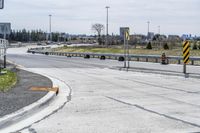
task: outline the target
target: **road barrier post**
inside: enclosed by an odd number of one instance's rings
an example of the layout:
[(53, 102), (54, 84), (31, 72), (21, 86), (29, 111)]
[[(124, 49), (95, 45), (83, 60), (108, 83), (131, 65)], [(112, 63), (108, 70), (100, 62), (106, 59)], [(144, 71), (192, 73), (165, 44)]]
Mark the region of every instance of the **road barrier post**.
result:
[(190, 59), (189, 61), (190, 55), (190, 45), (189, 41), (184, 41), (183, 46), (183, 61), (184, 65), (183, 66), (183, 73), (186, 74), (186, 65), (189, 63)]

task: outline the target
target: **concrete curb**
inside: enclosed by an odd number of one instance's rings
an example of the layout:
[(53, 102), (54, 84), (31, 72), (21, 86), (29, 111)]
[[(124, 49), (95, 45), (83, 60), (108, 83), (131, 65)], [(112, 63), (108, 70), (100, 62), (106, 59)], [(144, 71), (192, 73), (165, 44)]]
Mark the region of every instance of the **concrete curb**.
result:
[(49, 103), (56, 95), (56, 93), (51, 91), (52, 92), (48, 92), (47, 95), (46, 95), (42, 98), (36, 102), (32, 103), (32, 104), (25, 107), (13, 113), (7, 115), (1, 118), (0, 119), (0, 127), (1, 129), (10, 125), (24, 119), (27, 116), (33, 114), (38, 111), (42, 109), (44, 105)]
[(21, 68), (21, 69), (32, 72), (33, 73), (40, 74), (48, 78), (53, 82), (53, 86), (57, 86), (59, 87), (60, 95), (59, 93), (56, 97), (56, 92), (53, 91), (48, 93), (48, 94), (36, 102), (17, 111), (0, 119), (0, 132), (7, 133), (22, 132), (20, 131), (25, 130), (32, 126), (32, 125), (37, 123), (55, 113), (59, 110), (63, 108), (66, 104), (67, 103), (71, 100), (71, 96), (72, 92), (71, 87), (63, 81), (55, 77), (53, 77), (49, 75), (29, 69), (23, 68)]
[(116, 69), (123, 71), (127, 71), (137, 72), (148, 73), (157, 74), (171, 76), (178, 76), (187, 78), (191, 78), (200, 79), (200, 75), (191, 73), (183, 74), (183, 73), (168, 71), (158, 70), (150, 69), (136, 68), (130, 68), (127, 70), (127, 68), (113, 68)]
[[(37, 101), (29, 105), (24, 107), (21, 109), (19, 109), (19, 110), (12, 113), (4, 116), (0, 118), (0, 129), (7, 127), (11, 125), (24, 119), (28, 116), (33, 114), (43, 109), (45, 106), (46, 105), (52, 101), (57, 94), (57, 92), (55, 91), (49, 91), (46, 95)], [(22, 68), (24, 67), (22, 65), (22, 67), (16, 64), (14, 65), (17, 65), (17, 68), (22, 70), (26, 70)], [(13, 64), (13, 62), (9, 61), (8, 62)], [(53, 84), (53, 80), (49, 78), (52, 81)], [(45, 76), (46, 77), (48, 78), (49, 77)]]

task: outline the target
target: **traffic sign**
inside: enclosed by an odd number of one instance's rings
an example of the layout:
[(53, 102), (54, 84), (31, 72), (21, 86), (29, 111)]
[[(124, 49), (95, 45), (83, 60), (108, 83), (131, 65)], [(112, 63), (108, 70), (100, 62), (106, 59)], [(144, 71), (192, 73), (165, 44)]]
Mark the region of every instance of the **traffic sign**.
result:
[(124, 36), (124, 60), (125, 58), (124, 63), (124, 68), (128, 68), (127, 69), (130, 67), (129, 58), (130, 60), (129, 55), (129, 43), (130, 37), (129, 32), (129, 28), (124, 28), (124, 32), (123, 30)]
[(3, 9), (4, 7), (4, 0), (0, 0), (0, 9)]
[(129, 30), (128, 29), (125, 33), (125, 36), (126, 40), (130, 40)]
[(188, 64), (189, 63), (190, 51), (190, 45), (189, 41), (184, 41), (183, 46), (183, 60), (184, 64)]
[(9, 35), (11, 32), (11, 23), (0, 23), (0, 34), (4, 34), (2, 35), (6, 34)]

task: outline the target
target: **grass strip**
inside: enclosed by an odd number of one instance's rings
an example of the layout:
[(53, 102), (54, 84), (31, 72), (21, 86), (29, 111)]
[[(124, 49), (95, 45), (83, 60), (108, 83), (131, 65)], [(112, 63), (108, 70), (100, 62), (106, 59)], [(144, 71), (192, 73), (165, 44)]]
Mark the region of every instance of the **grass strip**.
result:
[(5, 74), (0, 74), (0, 91), (3, 92), (7, 91), (13, 87), (17, 82), (17, 74), (8, 70), (3, 70), (1, 71)]
[[(83, 52), (100, 53), (108, 53), (119, 54), (123, 54), (124, 52), (123, 48), (116, 47), (112, 48), (112, 47), (107, 48), (89, 47), (64, 47), (57, 49), (54, 51), (61, 52)], [(143, 48), (130, 48), (130, 54), (134, 54), (151, 55), (161, 55), (164, 51), (167, 56), (182, 56), (183, 52), (183, 50), (181, 46), (180, 48), (170, 49), (171, 50), (157, 49), (151, 49), (151, 50)], [(193, 56), (200, 56), (200, 50), (191, 50), (190, 55)]]

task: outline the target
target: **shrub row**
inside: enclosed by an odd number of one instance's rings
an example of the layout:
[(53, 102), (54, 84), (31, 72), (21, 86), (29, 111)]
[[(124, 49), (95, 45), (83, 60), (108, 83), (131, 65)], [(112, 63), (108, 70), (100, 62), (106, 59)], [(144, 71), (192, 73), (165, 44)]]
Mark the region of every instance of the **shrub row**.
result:
[[(152, 49), (152, 47), (151, 42), (149, 42), (146, 47), (146, 49)], [(163, 46), (164, 49), (167, 50), (169, 49), (169, 47), (167, 43), (166, 42)]]

